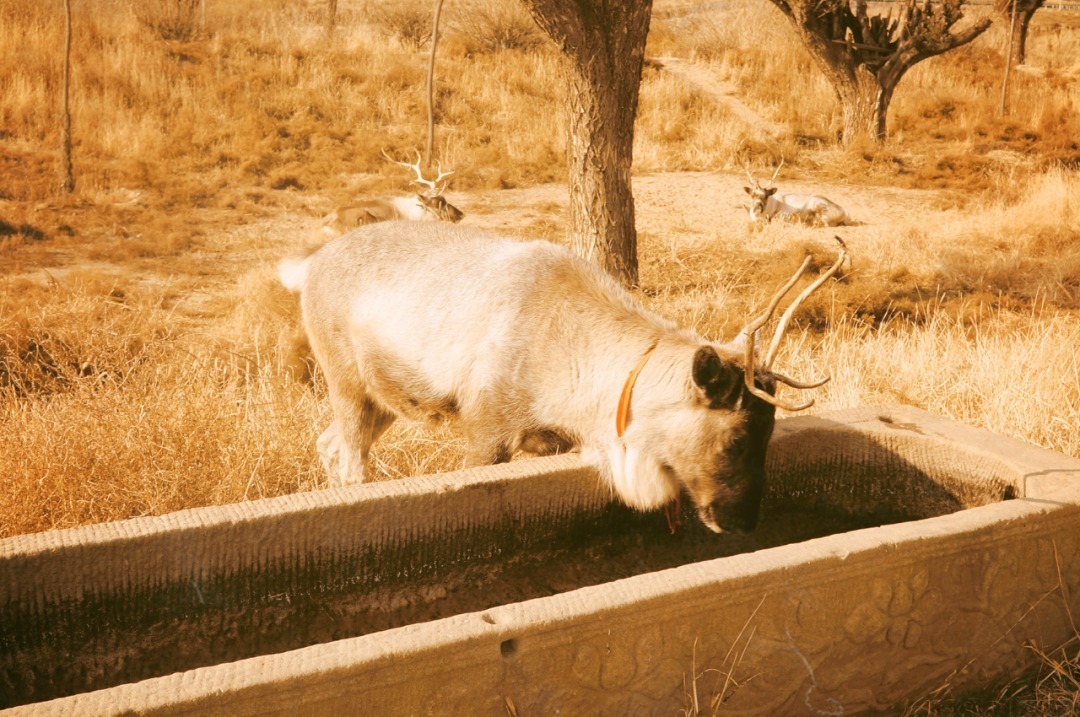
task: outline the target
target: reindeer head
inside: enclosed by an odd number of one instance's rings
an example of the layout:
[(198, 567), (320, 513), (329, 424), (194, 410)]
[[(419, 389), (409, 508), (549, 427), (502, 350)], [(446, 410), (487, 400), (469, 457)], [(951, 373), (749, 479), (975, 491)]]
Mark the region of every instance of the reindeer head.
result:
[[(764, 486), (764, 464), (766, 447), (773, 429), (775, 406), (791, 412), (804, 410), (814, 405), (813, 397), (799, 404), (782, 401), (775, 397), (777, 382), (800, 390), (814, 388), (829, 382), (830, 376), (807, 382), (792, 379), (774, 370), (773, 366), (784, 334), (795, 312), (807, 297), (840, 269), (846, 257), (846, 246), (840, 237), (834, 237), (839, 246), (838, 257), (832, 265), (798, 295), (781, 316), (763, 361), (759, 364), (756, 357), (758, 346), (757, 339), (759, 331), (771, 318), (780, 302), (809, 267), (811, 256), (807, 256), (797, 271), (775, 295), (764, 312), (746, 325), (733, 343), (733, 348), (741, 347), (744, 353), (741, 394), (737, 400), (745, 416), (745, 434), (734, 437), (727, 450), (735, 486), (739, 488), (733, 501), (722, 493), (707, 504), (697, 502), (699, 516), (706, 525), (715, 531), (732, 522), (736, 528), (751, 529), (755, 526)], [(695, 383), (701, 384), (695, 371)]]
[(441, 195), (429, 196), (422, 193), (417, 193), (417, 200), (424, 208), (435, 216), (438, 220), (453, 223), (459, 223), (464, 216), (463, 212), (451, 204)]
[[(758, 334), (775, 312), (779, 304), (808, 268), (810, 256), (773, 298), (763, 314), (751, 320), (731, 344), (704, 344), (667, 362), (660, 361), (647, 381), (654, 385), (659, 381), (668, 384), (663, 390), (642, 391), (641, 401), (635, 407), (636, 426), (616, 423), (621, 435), (625, 428), (626, 458), (616, 469), (615, 485), (626, 502), (639, 507), (655, 507), (685, 491), (691, 497), (700, 520), (714, 532), (743, 532), (755, 529), (765, 485), (765, 452), (773, 430), (776, 407), (795, 412), (811, 407), (813, 399), (794, 404), (776, 397), (778, 384), (805, 390), (823, 385), (829, 377), (810, 382), (796, 381), (772, 369), (785, 330), (802, 301), (838, 271), (847, 255), (841, 240), (839, 256), (834, 264), (798, 295), (779, 320), (765, 357), (759, 358)], [(671, 395), (689, 397), (672, 401)], [(643, 479), (651, 475), (658, 480)]]
[(464, 213), (452, 205), (442, 196), (445, 191), (449, 177), (455, 172), (445, 172), (441, 171), (441, 163), (436, 164), (438, 175), (435, 179), (431, 180), (425, 178), (420, 167), (421, 157), (418, 151), (416, 163), (400, 162), (389, 156), (384, 149), (383, 154), (390, 162), (412, 169), (417, 177), (410, 183), (426, 187), (416, 193), (417, 203), (438, 220), (457, 223), (464, 217)]
[[(765, 482), (765, 455), (774, 425), (776, 381), (768, 371), (744, 371), (738, 339), (730, 344), (705, 344), (692, 351), (688, 384), (683, 395), (689, 398), (657, 411), (654, 435), (645, 438), (642, 453), (655, 458), (676, 497), (684, 493), (689, 496), (702, 523), (714, 532), (748, 532), (756, 528)], [(746, 387), (747, 380), (770, 400), (762, 399)]]
[(771, 186), (784, 162), (783, 157), (769, 181), (762, 187), (751, 173), (748, 162), (744, 165), (747, 175), (752, 186), (744, 186), (744, 191), (750, 195), (752, 201), (748, 208), (751, 220), (756, 222), (763, 218), (767, 221), (772, 218), (766, 211), (769, 198), (777, 192), (777, 188)]

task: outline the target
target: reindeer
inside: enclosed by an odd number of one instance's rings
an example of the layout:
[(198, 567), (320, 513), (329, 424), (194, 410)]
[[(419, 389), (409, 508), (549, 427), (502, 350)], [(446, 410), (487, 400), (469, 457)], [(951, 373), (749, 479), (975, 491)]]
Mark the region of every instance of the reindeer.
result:
[(356, 227), (379, 222), (395, 220), (459, 222), (464, 216), (463, 212), (445, 200), (443, 196), (448, 179), (454, 172), (442, 172), (441, 163), (437, 165), (438, 176), (433, 180), (426, 179), (421, 171), (419, 152), (415, 163), (398, 162), (383, 151), (384, 158), (392, 162), (415, 171), (417, 178), (411, 182), (428, 188), (418, 192), (412, 197), (397, 197), (389, 199), (373, 199), (337, 209), (325, 218), (323, 230), (329, 236), (336, 237)]
[(751, 221), (756, 222), (763, 218), (769, 222), (776, 216), (786, 219), (798, 219), (812, 224), (817, 223), (824, 227), (833, 227), (850, 222), (850, 217), (842, 207), (821, 195), (787, 194), (777, 194), (777, 189), (771, 186), (784, 163), (783, 158), (767, 184), (763, 188), (750, 172), (749, 163), (745, 164), (745, 169), (752, 186), (743, 188), (753, 199), (749, 209)]
[(506, 462), (518, 450), (542, 454), (579, 448), (623, 502), (641, 511), (668, 505), (686, 491), (701, 521), (714, 532), (753, 530), (763, 490), (766, 448), (773, 429), (775, 408), (799, 412), (814, 402), (791, 403), (775, 396), (778, 383), (801, 389), (818, 387), (829, 379), (801, 383), (771, 369), (783, 334), (799, 304), (839, 268), (846, 254), (841, 242), (840, 258), (799, 295), (782, 317), (763, 361), (759, 363), (757, 335), (808, 266), (811, 257), (731, 343), (713, 343), (650, 311), (599, 268), (558, 245), (543, 241), (521, 242), (447, 224), (394, 222), (362, 227), (304, 257), (283, 260), (278, 273), (287, 288), (300, 293), (303, 321), (313, 350), (327, 382), (334, 419), (316, 443), (331, 481), (342, 484), (371, 480), (370, 447), (397, 417), (427, 421), (447, 420), (467, 437), (467, 466)]

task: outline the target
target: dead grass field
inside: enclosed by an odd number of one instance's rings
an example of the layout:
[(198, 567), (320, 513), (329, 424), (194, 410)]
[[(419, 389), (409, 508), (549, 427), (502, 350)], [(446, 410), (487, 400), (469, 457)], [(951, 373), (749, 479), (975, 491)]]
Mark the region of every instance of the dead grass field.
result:
[[(323, 2), (287, 0), (208, 3), (204, 21), (193, 2), (75, 0), (73, 119), (76, 194), (58, 194), (57, 127), (62, 12), (51, 4), (13, 0), (0, 6), (0, 355), (0, 460), (7, 484), (0, 494), (0, 537), (315, 489), (323, 483), (313, 442), (329, 419), (320, 384), (304, 354), (293, 298), (273, 281), (277, 259), (313, 241), (323, 215), (351, 198), (404, 192), (402, 171), (380, 158), (381, 148), (403, 156), (424, 141), (425, 2), (340, 2), (337, 28), (327, 37)], [(919, 65), (899, 84), (890, 114), (890, 139), (880, 146), (836, 148), (839, 110), (831, 91), (776, 12), (765, 2), (697, 3), (657, 0), (647, 54), (661, 59), (646, 69), (637, 128), (635, 180), (644, 301), (714, 339), (730, 337), (808, 250), (824, 262), (834, 231), (776, 224), (753, 231), (743, 210), (743, 161), (765, 176), (783, 156), (782, 187), (820, 192), (846, 206), (858, 224), (840, 229), (855, 259), (845, 279), (813, 298), (779, 361), (793, 374), (832, 373), (813, 411), (889, 402), (905, 403), (1080, 457), (1080, 12), (1040, 10), (1031, 29), (1029, 65), (1014, 73), (1009, 115), (997, 117), (1004, 32), (996, 27), (970, 46)], [(494, 0), (448, 2), (439, 58), (438, 154), (457, 170), (448, 197), (466, 212), (464, 223), (520, 236), (564, 241), (567, 221), (561, 85), (557, 57), (519, 9)], [(387, 478), (458, 467), (462, 443), (447, 430), (432, 431), (398, 422), (376, 448), (376, 461)], [(921, 714), (1007, 714), (1003, 712), (944, 712), (936, 705)]]

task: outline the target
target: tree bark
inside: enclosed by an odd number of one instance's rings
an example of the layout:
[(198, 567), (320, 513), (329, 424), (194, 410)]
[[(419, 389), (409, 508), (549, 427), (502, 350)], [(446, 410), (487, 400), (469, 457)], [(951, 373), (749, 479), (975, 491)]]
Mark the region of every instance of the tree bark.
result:
[(637, 285), (638, 273), (635, 210), (631, 181), (634, 118), (636, 113), (638, 77), (609, 72), (601, 61), (567, 68), (569, 87), (568, 110), (568, 169), (570, 182), (571, 244), (575, 251), (601, 266), (628, 285)]
[(72, 33), (72, 23), (71, 0), (64, 0), (65, 22), (65, 33), (62, 90), (61, 125), (60, 131), (61, 151), (61, 190), (66, 193), (72, 193), (74, 189), (71, 140), (71, 122), (69, 101), (70, 89), (70, 76)]
[(823, 32), (811, 21), (796, 26), (797, 32), (833, 88), (841, 107), (842, 117), (841, 143), (846, 146), (864, 139), (879, 141), (885, 139), (887, 109), (893, 93), (893, 88), (884, 88), (875, 72), (862, 65), (856, 65), (847, 58), (841, 50), (842, 46), (837, 47), (823, 36)]
[(841, 105), (842, 117), (842, 128), (841, 141), (846, 146), (865, 138), (880, 140), (884, 138), (886, 129), (886, 114), (891, 93), (884, 90), (873, 73), (863, 67), (857, 67), (851, 72), (843, 72), (833, 68), (827, 73), (835, 90)]
[(326, 34), (328, 39), (333, 36), (336, 25), (338, 2), (338, 0), (328, 0), (326, 23)]
[(1016, 25), (1011, 42), (1012, 62), (1014, 66), (1024, 64), (1026, 60), (1026, 42), (1030, 23), (1033, 16), (1042, 3), (1040, 2), (1038, 7), (1032, 7), (1026, 10), (1018, 12)]
[(626, 285), (638, 285), (637, 243), (631, 176), (634, 125), (647, 35), (653, 0), (525, 0), (538, 24), (554, 40), (564, 59), (563, 66), (568, 85), (568, 123), (567, 152), (570, 193), (571, 245), (579, 254), (600, 265)]
[[(1016, 0), (1016, 22), (1011, 34), (1009, 48), (1011, 55), (1011, 62), (1013, 66), (1023, 64), (1026, 59), (1026, 42), (1028, 35), (1029, 26), (1035, 12), (1042, 8), (1045, 0)], [(1006, 27), (1010, 26), (1013, 8), (1013, 0), (995, 0), (994, 9), (999, 21)]]

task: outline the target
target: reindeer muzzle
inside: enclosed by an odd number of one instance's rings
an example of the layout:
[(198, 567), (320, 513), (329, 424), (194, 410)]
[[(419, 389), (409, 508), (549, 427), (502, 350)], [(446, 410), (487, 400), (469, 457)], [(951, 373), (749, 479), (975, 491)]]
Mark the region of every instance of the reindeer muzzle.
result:
[(733, 511), (731, 504), (721, 503), (716, 503), (709, 505), (697, 507), (698, 516), (702, 523), (714, 533), (723, 533), (744, 534), (752, 532), (757, 526), (759, 514), (758, 505), (736, 506)]

